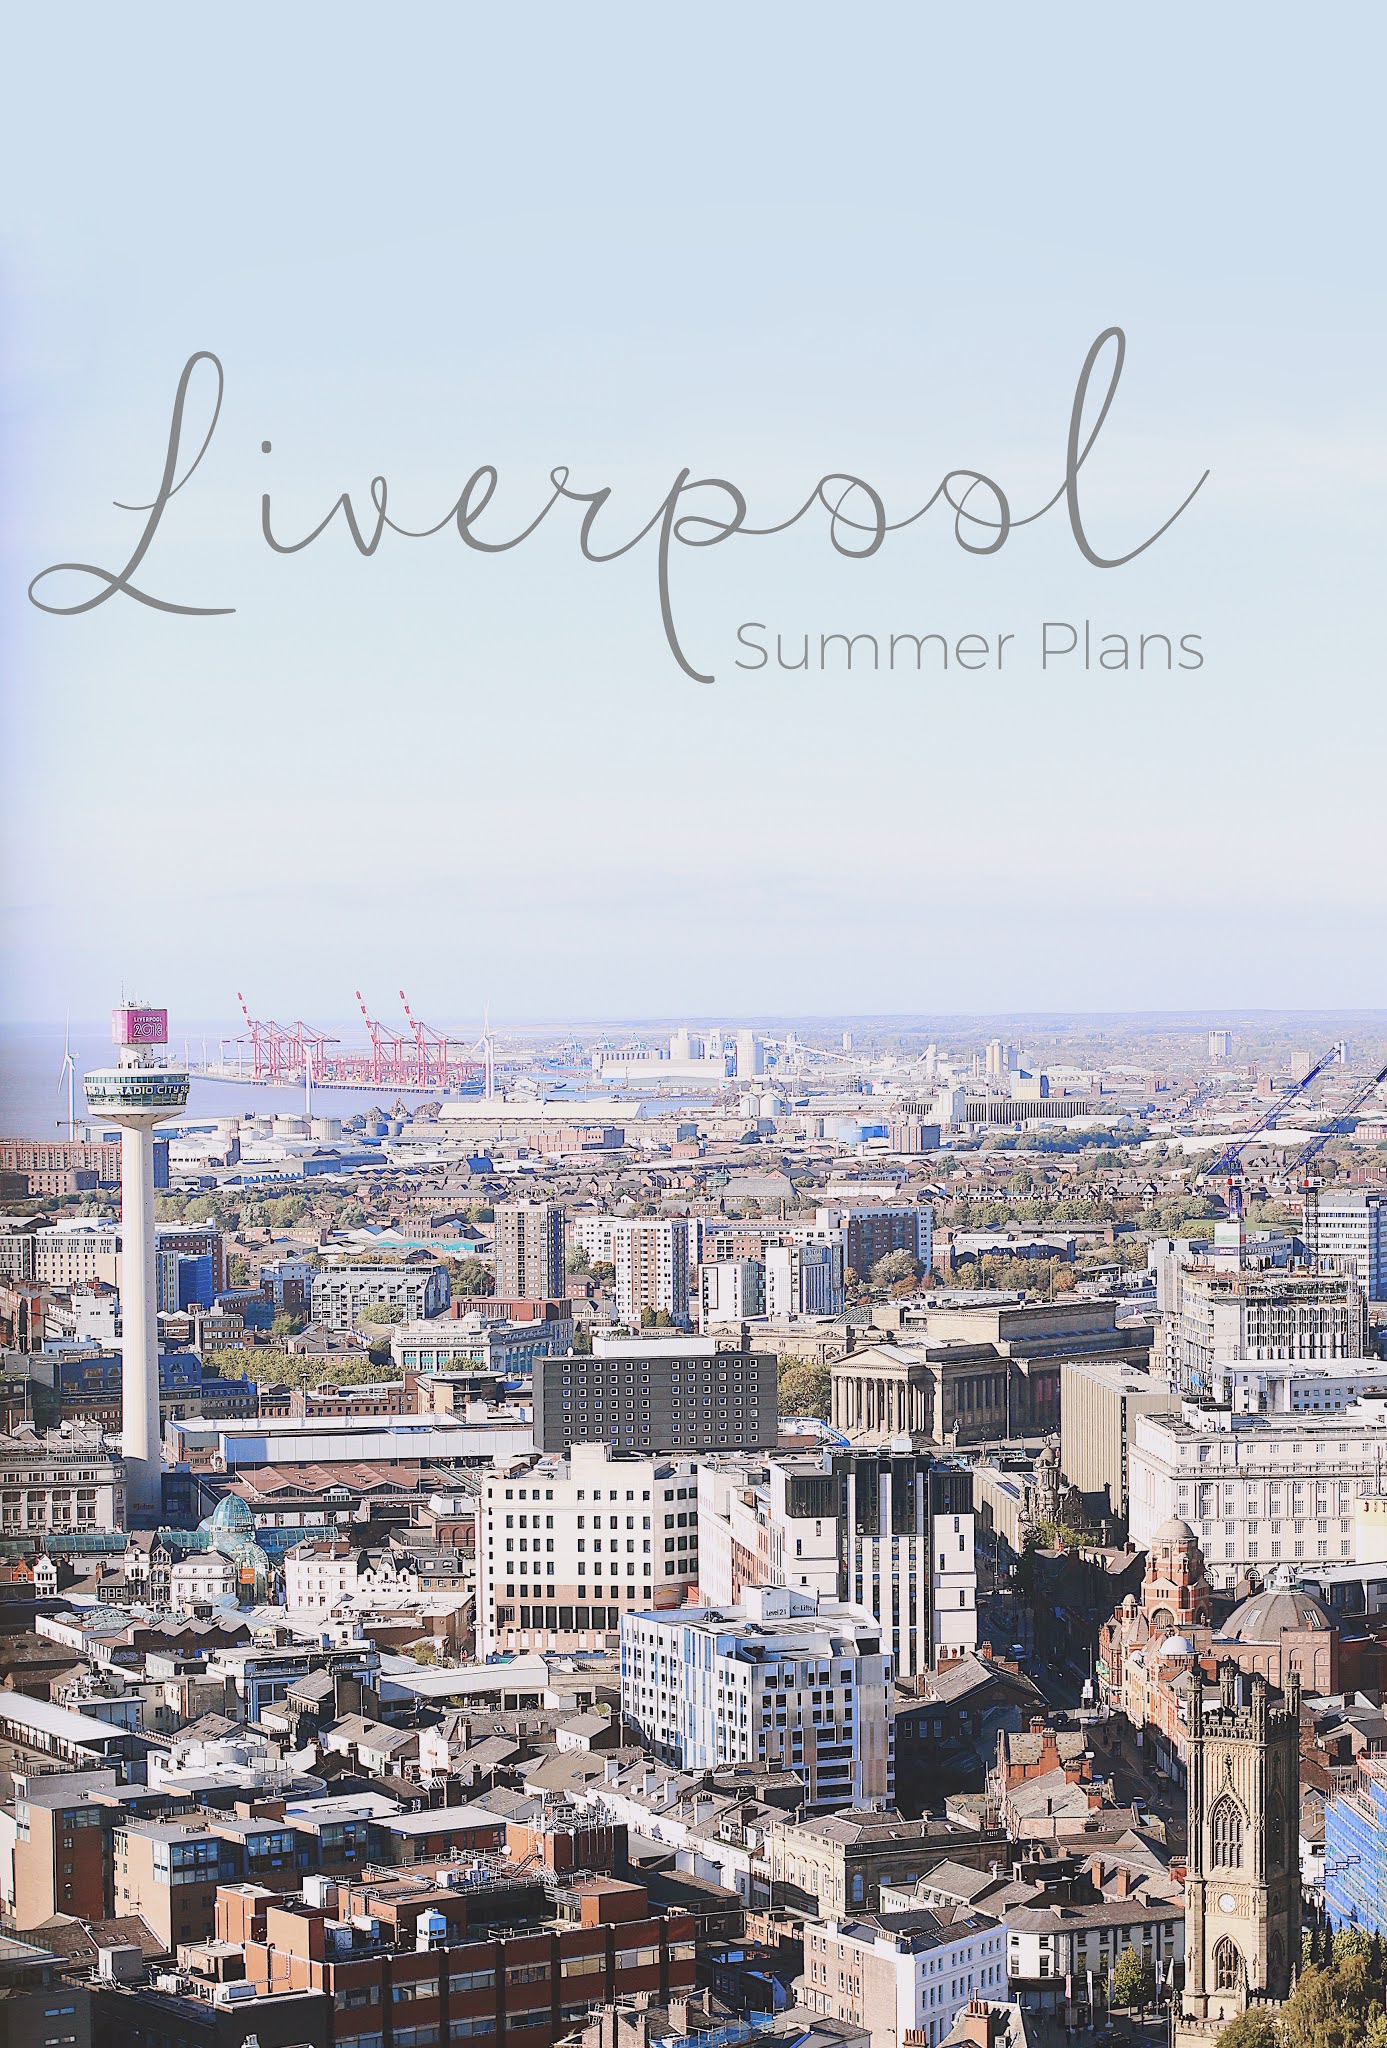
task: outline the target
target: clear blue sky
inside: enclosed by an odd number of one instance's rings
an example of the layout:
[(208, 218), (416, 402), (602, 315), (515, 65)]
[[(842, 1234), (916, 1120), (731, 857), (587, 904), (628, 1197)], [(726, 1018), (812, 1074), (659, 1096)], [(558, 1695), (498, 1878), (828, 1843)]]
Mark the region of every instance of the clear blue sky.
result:
[[(1380, 581), (1385, 519), (1378, 9), (712, 6), (695, 10), (329, 6), (26, 10), (10, 18), (3, 150), (7, 500), (4, 546), (4, 1014), (97, 1013), (123, 980), (196, 1017), (231, 1015), (238, 986), (260, 1013), (343, 1016), (355, 985), (442, 1016), (853, 1011), (1387, 1004), (1387, 844)], [(481, 462), (498, 466), (497, 526), (533, 516), (560, 461), (583, 489), (611, 486), (611, 532), (644, 524), (681, 468), (734, 478), (767, 525), (834, 469), (871, 479), (896, 514), (924, 500), (950, 466), (985, 469), (1028, 511), (1058, 487), (1073, 386), (1089, 342), (1113, 322), (1128, 334), (1126, 375), (1084, 481), (1095, 532), (1113, 554), (1146, 537), (1207, 467), (1210, 481), (1169, 534), (1124, 570), (1083, 564), (1058, 511), (986, 560), (963, 556), (937, 512), (864, 563), (835, 560), (822, 522), (673, 559), (674, 607), (708, 689), (673, 666), (661, 629), (653, 542), (602, 568), (579, 560), (571, 507), (506, 556), (392, 536), (365, 562), (339, 525), (303, 555), (274, 557), (258, 534), (261, 489), (293, 532), (382, 472), (403, 523), (432, 524)], [(229, 618), (169, 618), (119, 597), (79, 619), (41, 616), (24, 590), (53, 561), (123, 565), (158, 480), (177, 373), (199, 347), (224, 360), (227, 397), (212, 449), (167, 513), (138, 583), (181, 602), (236, 606)], [(785, 633), (1014, 633), (1002, 675), (739, 672), (737, 626), (753, 619)], [(1089, 618), (1098, 632), (1200, 634), (1198, 673), (1041, 672), (1040, 624)]]

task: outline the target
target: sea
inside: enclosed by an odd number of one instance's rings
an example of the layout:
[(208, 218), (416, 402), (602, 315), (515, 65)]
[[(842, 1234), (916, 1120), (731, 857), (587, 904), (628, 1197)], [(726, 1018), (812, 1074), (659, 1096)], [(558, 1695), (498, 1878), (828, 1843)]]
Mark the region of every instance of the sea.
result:
[[(54, 1139), (67, 1136), (68, 1089), (63, 1070), (65, 1026), (59, 1025), (0, 1024), (0, 1136)], [(302, 1086), (270, 1087), (236, 1079), (213, 1079), (193, 1075), (186, 1111), (176, 1121), (184, 1124), (246, 1114), (304, 1113), (305, 1093)], [(89, 1122), (81, 1082), (87, 1069), (111, 1065), (116, 1057), (107, 1023), (83, 1024), (73, 1021), (67, 1036), (76, 1070), (76, 1110), (78, 1123)], [(407, 1092), (391, 1089), (372, 1091), (332, 1087), (314, 1089), (313, 1105), (316, 1113), (343, 1119), (375, 1107), (389, 1111), (398, 1097), (408, 1105), (427, 1099), (422, 1091)], [(201, 1037), (187, 1040), (187, 1058), (196, 1063), (203, 1058)], [(185, 1057), (182, 1039), (168, 1048), (172, 1060)], [(214, 1037), (208, 1047), (209, 1058), (216, 1060), (218, 1047)]]

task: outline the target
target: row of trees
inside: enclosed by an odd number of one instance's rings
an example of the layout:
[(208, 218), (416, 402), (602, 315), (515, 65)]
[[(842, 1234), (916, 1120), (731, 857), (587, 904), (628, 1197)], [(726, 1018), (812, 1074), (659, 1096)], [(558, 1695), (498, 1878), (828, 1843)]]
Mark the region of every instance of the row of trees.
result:
[(1253, 2007), (1230, 2022), (1218, 2035), (1218, 2048), (1387, 2048), (1387, 1961), (1381, 1936), (1347, 1928), (1331, 1935), (1328, 1930), (1306, 1936), (1302, 1968), (1291, 1998), (1277, 2011)]

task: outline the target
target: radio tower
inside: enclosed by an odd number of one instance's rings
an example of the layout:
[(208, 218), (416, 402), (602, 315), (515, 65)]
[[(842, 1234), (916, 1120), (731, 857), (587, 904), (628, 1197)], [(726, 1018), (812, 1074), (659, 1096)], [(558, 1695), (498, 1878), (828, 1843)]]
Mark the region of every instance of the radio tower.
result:
[(189, 1090), (188, 1072), (155, 1064), (153, 1048), (168, 1045), (167, 1011), (126, 1003), (112, 1012), (112, 1037), (120, 1052), (116, 1067), (86, 1073), (84, 1084), (88, 1105), (96, 1119), (122, 1129), (122, 1257), (120, 1299), (122, 1315), (122, 1403), (127, 1527), (156, 1524), (161, 1510), (159, 1378), (154, 1216), (153, 1129), (185, 1106)]

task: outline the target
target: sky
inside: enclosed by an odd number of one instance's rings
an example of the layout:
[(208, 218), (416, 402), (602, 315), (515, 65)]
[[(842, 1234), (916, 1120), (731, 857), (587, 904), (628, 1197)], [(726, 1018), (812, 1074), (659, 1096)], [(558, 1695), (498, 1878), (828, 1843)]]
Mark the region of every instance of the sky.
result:
[[(1387, 866), (1380, 584), (1385, 455), (1378, 148), (1379, 10), (862, 7), (302, 6), (201, 14), (157, 6), (14, 11), (0, 136), (3, 430), (0, 1016), (98, 1015), (125, 987), (192, 1016), (350, 1014), (355, 987), (447, 1021), (576, 1016), (1387, 1006)], [(573, 491), (610, 493), (593, 518), (594, 546), (613, 549), (654, 521), (680, 473), (734, 482), (754, 527), (786, 521), (830, 473), (863, 478), (899, 521), (959, 468), (996, 479), (1020, 520), (1061, 489), (1074, 389), (1091, 343), (1112, 326), (1126, 336), (1122, 380), (1081, 476), (1082, 515), (1099, 554), (1135, 549), (1208, 477), (1167, 532), (1121, 568), (1084, 561), (1061, 504), (986, 557), (965, 552), (940, 505), (860, 560), (835, 552), (823, 511), (780, 533), (669, 549), (671, 627), (703, 684), (677, 665), (662, 622), (658, 533), (603, 564), (581, 559), (582, 504), (564, 503), (509, 552), (469, 549), (451, 529), (357, 553), (340, 514), (310, 547), (281, 555), (261, 537), (261, 493), (280, 539), (308, 534), (345, 490), (368, 528), (376, 476), (401, 527), (438, 524), (482, 465), (498, 474), (478, 535), (514, 535), (538, 515), (563, 464)], [(206, 454), (164, 511), (134, 584), (167, 602), (231, 610), (183, 617), (116, 595), (77, 616), (40, 612), (30, 579), (61, 561), (123, 570), (160, 482), (179, 373), (198, 350), (220, 359), (224, 399)], [(1101, 636), (1195, 636), (1199, 668), (1109, 671), (1040, 652), (1086, 621)], [(819, 636), (935, 634), (951, 643), (948, 671), (872, 668)], [(190, 382), (180, 475), (209, 425), (214, 373), (205, 362)], [(37, 586), (45, 602), (80, 603), (104, 586), (72, 572)], [(960, 635), (987, 642), (982, 671), (958, 665)], [(683, 509), (726, 517), (727, 495), (707, 491)]]

